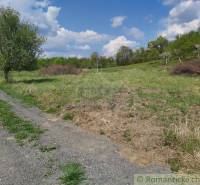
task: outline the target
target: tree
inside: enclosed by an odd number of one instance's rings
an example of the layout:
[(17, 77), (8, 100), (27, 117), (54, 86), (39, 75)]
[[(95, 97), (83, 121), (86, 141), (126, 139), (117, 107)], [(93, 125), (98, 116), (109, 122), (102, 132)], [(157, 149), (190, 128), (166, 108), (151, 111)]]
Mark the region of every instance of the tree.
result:
[(98, 52), (94, 52), (90, 55), (92, 56), (90, 57), (92, 61), (94, 61), (96, 63), (97, 71), (98, 73), (99, 69), (99, 57), (100, 59)]
[(194, 53), (196, 49), (197, 51), (196, 45), (197, 47), (200, 43), (200, 32), (196, 31), (192, 31), (190, 32), (176, 37), (176, 39), (169, 44), (168, 48), (174, 56), (177, 56), (183, 59), (194, 57)]
[(132, 49), (130, 49), (130, 48), (126, 46), (122, 46), (118, 51), (116, 55), (117, 66), (118, 65), (125, 65), (130, 64), (132, 59), (133, 53)]
[(151, 48), (150, 50), (149, 47), (146, 51), (146, 60), (148, 61), (155, 60), (159, 59), (159, 55), (160, 55), (159, 51), (155, 48)]
[(27, 70), (34, 67), (35, 64), (36, 66), (36, 61), (42, 50), (41, 51), (41, 46), (44, 41), (44, 38), (39, 36), (37, 32), (37, 30), (35, 26), (30, 24), (29, 23), (20, 21), (20, 14), (14, 10), (10, 8), (1, 8), (0, 11), (0, 69), (3, 71), (5, 80), (8, 82), (9, 80), (9, 75), (10, 71), (15, 70)]
[(155, 40), (148, 43), (148, 48), (151, 49), (153, 48), (158, 50), (159, 52), (160, 53), (164, 52), (165, 48), (167, 47), (169, 42), (168, 41), (167, 39), (161, 36), (159, 37)]

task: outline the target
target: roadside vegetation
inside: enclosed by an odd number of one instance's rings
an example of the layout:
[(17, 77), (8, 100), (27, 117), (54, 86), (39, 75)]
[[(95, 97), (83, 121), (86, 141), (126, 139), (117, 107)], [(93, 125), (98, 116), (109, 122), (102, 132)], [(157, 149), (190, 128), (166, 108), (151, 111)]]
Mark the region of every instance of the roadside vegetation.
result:
[[(2, 76), (0, 79), (0, 89), (15, 97), (23, 100), (30, 105), (35, 105), (49, 113), (54, 113), (66, 120), (72, 120), (76, 124), (95, 133), (107, 136), (117, 143), (122, 143), (124, 147), (121, 152), (123, 156), (136, 163), (143, 165), (154, 163), (164, 164), (168, 163), (173, 171), (196, 172), (200, 171), (200, 92), (199, 63), (200, 49), (200, 30), (195, 31), (179, 36), (174, 41), (169, 41), (165, 38), (161, 37), (149, 42), (147, 48), (140, 48), (134, 51), (125, 46), (121, 47), (114, 58), (106, 58), (95, 52), (90, 57), (85, 59), (56, 57), (54, 58), (42, 58), (38, 59), (40, 52), (40, 47), (44, 40), (37, 33), (34, 27), (20, 22), (18, 13), (13, 10), (3, 8), (0, 12), (0, 65), (2, 72)], [(25, 131), (18, 138), (26, 138), (33, 132), (38, 132), (33, 128), (29, 128), (25, 123), (22, 128), (13, 130), (17, 132)], [(15, 32), (8, 33), (5, 31), (7, 27), (12, 28), (13, 24), (9, 24), (11, 19), (13, 21), (15, 29), (8, 29)], [(38, 69), (28, 72), (30, 62)], [(25, 44), (18, 50), (16, 40)], [(24, 38), (30, 38), (30, 40), (24, 39), (18, 38), (21, 32), (25, 34)], [(13, 43), (7, 48), (5, 48), (7, 41)], [(27, 50), (29, 43), (26, 41), (30, 41), (31, 51)], [(52, 148), (41, 148), (45, 152)], [(12, 51), (19, 51), (8, 53), (10, 46)], [(8, 83), (12, 74), (12, 83)], [(12, 114), (4, 114), (12, 118)]]
[(0, 124), (7, 130), (14, 135), (18, 143), (22, 144), (27, 141), (30, 142), (36, 141), (38, 140), (41, 133), (43, 133), (43, 131), (38, 127), (34, 126), (31, 122), (23, 120), (11, 111), (11, 107), (5, 102), (0, 100)]

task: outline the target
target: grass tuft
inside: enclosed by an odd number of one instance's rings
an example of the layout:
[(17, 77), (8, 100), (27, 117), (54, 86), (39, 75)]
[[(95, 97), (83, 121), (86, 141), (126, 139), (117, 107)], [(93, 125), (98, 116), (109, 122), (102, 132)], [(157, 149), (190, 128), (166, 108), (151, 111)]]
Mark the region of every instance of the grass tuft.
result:
[(67, 112), (67, 113), (64, 114), (63, 119), (66, 120), (73, 120), (74, 116), (72, 113)]
[(184, 151), (189, 153), (193, 155), (195, 151), (199, 151), (200, 147), (200, 141), (197, 139), (193, 137), (190, 137), (186, 139), (182, 145), (182, 147)]
[(165, 130), (164, 133), (164, 145), (167, 146), (174, 146), (177, 142), (177, 137), (176, 133), (172, 130), (171, 129), (169, 130)]
[(172, 172), (178, 172), (180, 170), (181, 166), (180, 160), (177, 158), (170, 158), (169, 160), (168, 158), (168, 163), (170, 166)]
[(126, 141), (129, 142), (132, 140), (130, 129), (129, 131), (128, 129), (124, 131), (123, 136)]
[(84, 168), (83, 168), (81, 164), (73, 162), (72, 163), (68, 163), (68, 164), (62, 167), (63, 176), (61, 177), (60, 178), (60, 179), (62, 183), (62, 184), (67, 185), (79, 185), (87, 179), (86, 177), (86, 173)]

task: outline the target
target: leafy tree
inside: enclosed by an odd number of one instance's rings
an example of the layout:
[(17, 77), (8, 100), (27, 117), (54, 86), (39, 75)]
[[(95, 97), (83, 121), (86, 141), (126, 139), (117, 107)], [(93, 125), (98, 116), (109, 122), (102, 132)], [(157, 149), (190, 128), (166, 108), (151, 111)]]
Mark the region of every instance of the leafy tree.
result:
[(191, 32), (184, 34), (180, 36), (177, 36), (176, 39), (169, 44), (168, 49), (169, 50), (170, 50), (172, 54), (173, 52), (173, 56), (176, 56), (176, 52), (178, 52), (179, 57), (184, 59), (186, 58), (190, 58), (194, 56), (194, 51), (198, 49), (195, 46), (200, 44), (200, 32), (198, 31), (191, 31)]
[(169, 42), (168, 41), (167, 39), (161, 36), (159, 37), (155, 40), (148, 43), (148, 48), (151, 49), (153, 48), (158, 50), (159, 52), (160, 53), (164, 52), (165, 48), (167, 47)]
[(34, 67), (36, 63), (37, 58), (41, 52), (41, 45), (44, 41), (44, 39), (37, 34), (37, 29), (32, 25), (28, 23), (20, 21), (20, 17), (19, 13), (14, 10), (10, 8), (1, 8), (0, 11), (0, 68), (4, 73), (5, 80), (8, 82), (9, 80), (9, 72), (13, 70), (26, 70)]
[(159, 55), (160, 55), (159, 51), (155, 48), (150, 48), (152, 49), (147, 49), (146, 52), (146, 60), (148, 60), (146, 61), (155, 60), (159, 59)]
[(118, 51), (116, 55), (116, 59), (117, 65), (125, 65), (130, 64), (132, 59), (133, 53), (132, 49), (130, 49), (130, 48), (126, 46), (122, 46)]
[(100, 59), (98, 52), (93, 52), (91, 55), (91, 60), (96, 63), (97, 71), (98, 73), (99, 67), (99, 57)]
[(99, 55), (98, 52), (94, 52), (92, 53), (90, 58), (92, 59), (90, 60), (97, 62), (95, 61), (99, 59)]

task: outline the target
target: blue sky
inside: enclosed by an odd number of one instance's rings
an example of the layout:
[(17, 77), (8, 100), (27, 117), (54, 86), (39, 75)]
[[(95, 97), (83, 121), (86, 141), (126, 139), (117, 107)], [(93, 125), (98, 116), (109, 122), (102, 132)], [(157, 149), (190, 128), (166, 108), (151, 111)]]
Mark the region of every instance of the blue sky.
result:
[(135, 49), (142, 46), (146, 46), (147, 42), (155, 38), (160, 35), (164, 36), (171, 40), (178, 34), (182, 34), (197, 29), (200, 25), (200, 15), (199, 11), (200, 7), (200, 0), (0, 0), (0, 6), (10, 6), (20, 12), (23, 20), (27, 20), (38, 26), (40, 33), (45, 36), (47, 40), (44, 46), (44, 56), (68, 56), (88, 57), (93, 51), (98, 51), (101, 55), (110, 56), (114, 56), (120, 46), (125, 45)]
[[(158, 0), (70, 0), (64, 1), (66, 0), (54, 1), (52, 3), (62, 8), (59, 18), (61, 24), (73, 30), (78, 31), (89, 29), (98, 31), (100, 33), (104, 33), (113, 35), (120, 35), (124, 34), (124, 27), (136, 27), (140, 29), (145, 32), (145, 40), (151, 39), (156, 36), (156, 33), (160, 27), (159, 23), (160, 19), (168, 15), (169, 10), (169, 6), (163, 6), (162, 2)], [(122, 27), (116, 28), (111, 27), (111, 23), (110, 19), (116, 16), (125, 16), (127, 17)]]

